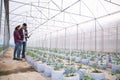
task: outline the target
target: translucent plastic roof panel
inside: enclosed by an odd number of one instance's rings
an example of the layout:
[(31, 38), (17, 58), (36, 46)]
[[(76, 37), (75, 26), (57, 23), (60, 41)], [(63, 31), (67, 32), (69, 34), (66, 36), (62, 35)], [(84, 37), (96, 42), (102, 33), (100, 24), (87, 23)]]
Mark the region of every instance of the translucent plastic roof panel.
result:
[[(28, 29), (30, 33), (34, 33), (34, 35), (40, 35), (37, 33), (44, 34), (48, 34), (51, 32), (60, 31), (58, 30), (64, 29), (70, 27), (76, 28), (77, 24), (78, 25), (80, 30), (81, 29), (84, 31), (90, 30), (94, 30), (95, 20), (95, 18), (97, 22), (96, 23), (98, 28), (96, 29), (102, 29), (99, 27), (103, 27), (104, 22), (111, 22), (114, 20), (118, 21), (119, 17), (114, 17), (115, 14), (118, 14), (120, 11), (120, 0), (9, 0), (10, 4), (10, 28), (14, 29), (14, 27), (24, 22), (28, 24)], [(111, 18), (107, 19), (104, 18), (108, 16)], [(114, 15), (112, 16), (109, 15)]]

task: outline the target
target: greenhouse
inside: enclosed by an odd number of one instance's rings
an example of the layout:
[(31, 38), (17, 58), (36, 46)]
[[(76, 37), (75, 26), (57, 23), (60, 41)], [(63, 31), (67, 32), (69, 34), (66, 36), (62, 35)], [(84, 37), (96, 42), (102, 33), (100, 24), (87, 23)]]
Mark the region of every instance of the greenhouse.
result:
[(0, 0), (0, 80), (120, 80), (120, 0)]

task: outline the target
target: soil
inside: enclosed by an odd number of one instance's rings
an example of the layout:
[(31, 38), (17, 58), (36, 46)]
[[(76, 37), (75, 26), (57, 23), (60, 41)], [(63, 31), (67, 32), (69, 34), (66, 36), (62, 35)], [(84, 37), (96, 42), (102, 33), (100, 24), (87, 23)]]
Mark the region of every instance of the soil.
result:
[(0, 55), (0, 80), (52, 80), (49, 78), (44, 77), (44, 75), (45, 74), (36, 72), (34, 68), (31, 68), (33, 67), (29, 65), (25, 60), (26, 59), (22, 59), (22, 61), (13, 60), (13, 56), (12, 58), (13, 54), (13, 48), (9, 48), (4, 54), (5, 55)]

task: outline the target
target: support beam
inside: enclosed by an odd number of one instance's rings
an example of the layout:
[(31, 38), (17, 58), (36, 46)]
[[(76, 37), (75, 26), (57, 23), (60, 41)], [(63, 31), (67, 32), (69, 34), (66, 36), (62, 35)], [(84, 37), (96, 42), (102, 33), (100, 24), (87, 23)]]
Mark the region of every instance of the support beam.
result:
[[(20, 2), (18, 1), (10, 0), (10, 2), (12, 2), (22, 4), (35, 7), (45, 9), (54, 11), (61, 12), (61, 10), (54, 9), (41, 6), (39, 6), (32, 4)], [(65, 11), (64, 12), (66, 13), (75, 15), (82, 16), (88, 18), (94, 18), (92, 16), (82, 15), (78, 14)]]
[(98, 0), (99, 2), (103, 7), (107, 14), (108, 14), (108, 12), (106, 8), (102, 2), (100, 1), (102, 0)]
[(120, 6), (120, 4), (118, 4), (110, 0), (111, 1), (107, 0), (103, 0), (105, 1), (115, 5)]
[(48, 22), (50, 20), (54, 18), (63, 12), (68, 9), (72, 6), (79, 2), (81, 0), (79, 0), (75, 2), (64, 9), (60, 12), (53, 16), (52, 17), (41, 24), (38, 26), (34, 28), (36, 29), (31, 30), (30, 33), (37, 29), (41, 26)]
[(52, 0), (50, 1), (60, 10), (62, 9)]
[(40, 10), (36, 7), (35, 7), (37, 10), (38, 11), (47, 19), (49, 18)]
[(9, 12), (10, 13), (20, 8), (25, 6), (25, 4), (23, 4), (19, 6)]
[[(65, 23), (71, 24), (75, 24), (77, 23), (63, 21), (57, 20), (50, 20), (53, 21)], [(39, 19), (46, 20), (48, 19), (42, 18), (41, 18), (30, 16), (27, 15), (27, 17), (30, 18), (34, 18)], [(10, 15), (22, 16), (25, 17), (26, 15), (20, 14), (10, 13)]]

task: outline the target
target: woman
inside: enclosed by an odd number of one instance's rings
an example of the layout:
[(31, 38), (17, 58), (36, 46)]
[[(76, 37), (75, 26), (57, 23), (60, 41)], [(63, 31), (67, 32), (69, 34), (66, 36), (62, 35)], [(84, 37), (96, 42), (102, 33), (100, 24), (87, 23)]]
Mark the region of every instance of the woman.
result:
[[(20, 57), (20, 40), (21, 38), (19, 32), (20, 25), (19, 25), (15, 28), (14, 32), (13, 36), (14, 34), (14, 41), (15, 45), (14, 52), (13, 60), (21, 60)], [(16, 53), (17, 53), (17, 54), (16, 55)]]

